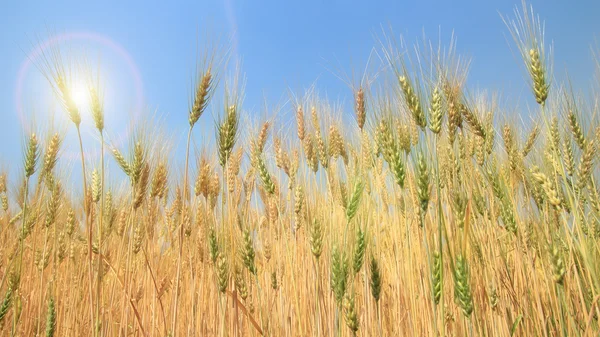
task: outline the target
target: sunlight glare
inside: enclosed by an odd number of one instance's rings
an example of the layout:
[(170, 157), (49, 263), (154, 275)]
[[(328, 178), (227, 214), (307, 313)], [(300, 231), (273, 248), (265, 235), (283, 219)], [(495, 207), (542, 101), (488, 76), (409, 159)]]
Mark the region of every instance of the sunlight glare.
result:
[(76, 84), (78, 85), (74, 85), (71, 89), (71, 96), (73, 100), (79, 109), (83, 109), (88, 107), (89, 103), (89, 93), (85, 85), (81, 84)]

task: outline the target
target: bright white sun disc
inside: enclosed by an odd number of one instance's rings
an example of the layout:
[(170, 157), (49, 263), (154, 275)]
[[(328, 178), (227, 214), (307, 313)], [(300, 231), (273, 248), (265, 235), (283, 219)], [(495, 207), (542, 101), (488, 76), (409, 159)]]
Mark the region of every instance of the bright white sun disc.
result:
[(81, 85), (76, 85), (78, 86), (74, 86), (71, 90), (71, 96), (74, 102), (77, 106), (77, 107), (81, 109), (87, 107), (89, 102), (89, 94), (85, 87)]

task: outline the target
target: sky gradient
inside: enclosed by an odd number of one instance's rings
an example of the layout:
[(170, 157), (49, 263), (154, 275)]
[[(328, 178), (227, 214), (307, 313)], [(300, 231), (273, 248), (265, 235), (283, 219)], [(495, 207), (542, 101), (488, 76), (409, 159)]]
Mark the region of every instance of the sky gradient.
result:
[[(142, 115), (158, 117), (180, 153), (187, 124), (188, 103), (198, 41), (201, 49), (206, 37), (233, 36), (233, 55), (241, 60), (246, 82), (244, 109), (252, 116), (264, 115), (264, 100), (272, 108), (287, 101), (291, 93), (298, 94), (313, 84), (333, 101), (346, 101), (352, 96), (349, 87), (335, 75), (361, 73), (373, 48), (378, 48), (378, 39), (392, 31), (395, 38), (403, 35), (410, 43), (424, 35), (435, 40), (441, 31), (442, 41), (447, 42), (453, 32), (458, 39), (458, 53), (472, 58), (469, 86), (497, 90), (507, 109), (513, 109), (522, 99), (525, 106), (532, 103), (521, 62), (514, 52), (514, 45), (499, 14), (510, 16), (520, 1), (364, 1), (356, 2), (336, 0), (272, 1), (68, 1), (53, 1), (4, 1), (0, 7), (0, 139), (0, 162), (13, 173), (21, 166), (22, 113), (28, 121), (30, 114), (36, 115), (37, 126), (44, 128), (49, 111), (62, 112), (50, 103), (49, 88), (34, 65), (24, 67), (36, 46), (54, 33), (69, 36), (75, 46), (85, 45), (88, 52), (98, 54), (106, 71), (107, 129), (113, 129), (113, 139), (119, 138), (120, 128), (130, 120), (127, 112), (138, 109)], [(535, 10), (546, 23), (546, 40), (554, 45), (554, 69), (557, 77), (564, 76), (566, 69), (577, 90), (587, 90), (593, 81), (594, 60), (591, 52), (600, 31), (597, 15), (600, 11), (600, 1), (571, 1), (532, 1)], [(212, 132), (214, 116), (202, 116), (195, 140), (201, 143), (203, 132)], [(62, 125), (71, 138), (75, 133), (71, 125)], [(91, 122), (87, 118), (84, 133), (91, 134)], [(77, 150), (67, 141), (65, 152)], [(138, 98), (144, 107), (136, 108)]]

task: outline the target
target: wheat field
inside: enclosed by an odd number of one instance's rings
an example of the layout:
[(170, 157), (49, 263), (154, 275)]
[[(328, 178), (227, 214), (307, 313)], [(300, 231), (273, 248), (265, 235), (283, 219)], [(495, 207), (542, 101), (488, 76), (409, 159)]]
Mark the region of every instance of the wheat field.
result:
[[(598, 95), (577, 95), (569, 84), (554, 80), (551, 46), (546, 43), (540, 19), (525, 4), (511, 16), (503, 17), (520, 59), (534, 105), (519, 110), (520, 119), (501, 110), (493, 94), (466, 87), (469, 61), (457, 55), (453, 46), (412, 48), (383, 38), (377, 52), (384, 65), (377, 74), (367, 74), (351, 85), (353, 111), (344, 111), (313, 90), (294, 95), (287, 106), (289, 119), (266, 117), (254, 124), (243, 122), (243, 84), (226, 76), (227, 50), (209, 48), (199, 62), (188, 111), (171, 117), (189, 120), (189, 130), (166, 130), (187, 133), (184, 162), (175, 163), (174, 149), (151, 122), (137, 124), (128, 143), (116, 145), (105, 140), (103, 93), (98, 81), (90, 80), (88, 107), (76, 105), (69, 81), (75, 69), (57, 49), (47, 54), (41, 68), (70, 123), (62, 132), (38, 128), (25, 134), (18, 176), (0, 175), (0, 336), (538, 336), (596, 336), (600, 335), (600, 195), (596, 165), (600, 131), (596, 115)], [(63, 150), (66, 133), (79, 135), (77, 167), (83, 178), (74, 182), (64, 168)], [(100, 157), (91, 161), (83, 149), (81, 133), (82, 114), (92, 115)], [(214, 136), (197, 133), (199, 123), (214, 125)], [(211, 137), (215, 140), (200, 152), (190, 145)], [(206, 110), (218, 111), (216, 121)], [(119, 183), (105, 177), (123, 177)]]

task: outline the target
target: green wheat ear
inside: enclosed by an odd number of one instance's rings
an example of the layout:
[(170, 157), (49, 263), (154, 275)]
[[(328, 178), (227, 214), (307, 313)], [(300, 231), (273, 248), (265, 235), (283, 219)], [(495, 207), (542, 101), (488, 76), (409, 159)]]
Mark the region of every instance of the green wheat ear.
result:
[(13, 291), (12, 287), (9, 287), (0, 306), (0, 326), (2, 326), (2, 323), (8, 312), (10, 308), (12, 303)]
[(209, 231), (209, 250), (211, 261), (215, 264), (219, 255), (219, 252), (218, 243), (215, 230), (211, 227)]
[(137, 141), (134, 146), (133, 159), (130, 166), (131, 180), (132, 178), (133, 185), (137, 185), (140, 179), (142, 172), (146, 159), (146, 153), (141, 141)]
[(297, 186), (295, 191), (294, 206), (294, 229), (296, 232), (300, 230), (304, 222), (304, 210), (305, 206), (304, 191), (302, 186)]
[(565, 138), (564, 136), (563, 146), (563, 150), (562, 152), (564, 159), (565, 170), (568, 176), (573, 176), (575, 163), (574, 160), (574, 155), (572, 146), (571, 137), (567, 136)]
[(131, 168), (129, 164), (125, 158), (122, 154), (118, 149), (114, 148), (112, 151), (114, 157), (120, 167), (127, 176), (131, 177)]
[(553, 279), (557, 284), (562, 285), (564, 281), (564, 277), (566, 273), (566, 269), (565, 264), (557, 244), (552, 244), (549, 250), (552, 268), (552, 275)]
[(335, 299), (338, 306), (341, 306), (346, 291), (348, 272), (348, 260), (344, 252), (340, 251), (338, 247), (334, 247), (332, 252), (331, 269), (331, 288), (334, 294)]
[(58, 209), (60, 205), (61, 191), (61, 187), (60, 183), (56, 182), (49, 191), (51, 191), (51, 195), (46, 204), (46, 212), (45, 227), (48, 228), (55, 223), (57, 217)]
[(594, 160), (596, 157), (596, 147), (594, 141), (590, 139), (586, 144), (578, 166), (577, 173), (577, 179), (578, 179), (576, 187), (580, 190), (583, 190), (592, 176), (592, 168)]
[(430, 197), (429, 186), (429, 182), (430, 178), (429, 173), (426, 162), (424, 156), (421, 151), (418, 156), (417, 163), (417, 177), (418, 175), (417, 189), (421, 210), (425, 213), (427, 209)]
[(416, 124), (423, 129), (427, 126), (426, 118), (421, 106), (419, 98), (415, 92), (413, 85), (410, 80), (405, 76), (400, 76), (398, 79), (408, 107)]
[(45, 336), (48, 337), (53, 337), (56, 329), (56, 316), (55, 303), (53, 297), (50, 297), (48, 304), (48, 308), (46, 320), (46, 327)]
[(393, 174), (395, 182), (402, 188), (404, 187), (405, 178), (406, 176), (406, 169), (405, 164), (401, 157), (401, 150), (390, 129), (389, 122), (381, 120), (378, 127), (376, 139), (381, 150), (384, 158), (388, 163)]
[(528, 136), (522, 151), (522, 156), (525, 157), (530, 153), (534, 146), (535, 142), (538, 137), (540, 133), (540, 129), (538, 125), (534, 125), (534, 126), (528, 135)]
[(269, 173), (267, 168), (262, 157), (263, 156), (258, 156), (257, 161), (258, 173), (263, 185), (263, 186), (267, 192), (272, 196), (275, 192), (275, 185), (273, 181), (270, 173)]
[(367, 244), (366, 239), (365, 233), (359, 226), (357, 229), (355, 247), (353, 255), (353, 268), (354, 274), (357, 274), (360, 270), (364, 262), (364, 256), (366, 249)]
[(310, 227), (310, 239), (309, 237), (311, 247), (311, 251), (313, 255), (318, 260), (322, 254), (323, 242), (323, 228), (321, 222), (314, 218), (312, 224)]
[(432, 276), (432, 284), (433, 300), (436, 305), (440, 302), (442, 291), (442, 259), (441, 254), (436, 250), (433, 255), (433, 264), (431, 272)]
[(219, 162), (222, 167), (225, 167), (233, 149), (237, 136), (239, 121), (239, 117), (236, 105), (232, 105), (226, 108), (226, 115), (223, 121), (217, 125), (217, 142)]
[(225, 257), (221, 254), (219, 252), (218, 256), (216, 268), (217, 268), (217, 281), (219, 290), (221, 293), (225, 293), (229, 280), (229, 275), (227, 261)]
[(246, 267), (249, 271), (251, 273), (255, 275), (257, 274), (257, 269), (254, 261), (255, 255), (252, 239), (250, 232), (248, 228), (246, 228), (243, 233), (244, 248), (243, 249), (243, 262)]
[(24, 168), (26, 177), (31, 177), (35, 173), (37, 161), (39, 157), (40, 153), (39, 145), (38, 140), (35, 133), (32, 133), (28, 141), (26, 152), (24, 160)]
[(236, 289), (240, 295), (240, 297), (244, 300), (246, 300), (249, 294), (248, 292), (248, 288), (241, 268), (240, 268), (236, 265), (234, 269), (235, 270), (234, 275), (235, 273), (235, 285)]
[(456, 260), (454, 271), (454, 283), (455, 293), (454, 291), (455, 298), (463, 313), (466, 317), (470, 316), (473, 310), (473, 300), (470, 285), (468, 264), (465, 258), (461, 255), (459, 255)]
[(586, 143), (585, 136), (581, 126), (578, 120), (577, 121), (577, 117), (573, 111), (569, 111), (568, 115), (569, 125), (573, 136), (576, 141), (577, 144), (581, 150), (584, 150)]
[(271, 274), (271, 286), (273, 290), (277, 290), (279, 286), (277, 278), (277, 274), (275, 270), (273, 270)]
[(371, 293), (376, 302), (378, 302), (380, 298), (382, 285), (382, 279), (380, 270), (379, 265), (377, 261), (372, 254), (370, 264), (370, 283)]
[(359, 178), (354, 185), (353, 192), (347, 204), (346, 211), (346, 216), (349, 223), (353, 219), (356, 214), (357, 213), (361, 198), (364, 187), (364, 184), (360, 178)]
[(349, 293), (345, 296), (343, 305), (344, 311), (344, 315), (346, 323), (348, 327), (352, 332), (355, 337), (360, 325), (358, 315), (356, 308), (355, 295)]

